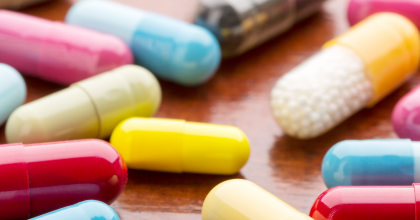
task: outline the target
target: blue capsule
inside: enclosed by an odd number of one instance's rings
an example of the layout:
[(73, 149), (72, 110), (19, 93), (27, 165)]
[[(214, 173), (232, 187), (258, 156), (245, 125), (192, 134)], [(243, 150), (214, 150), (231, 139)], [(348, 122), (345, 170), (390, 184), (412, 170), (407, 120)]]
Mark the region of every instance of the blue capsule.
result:
[(377, 139), (375, 140), (350, 140), (342, 141), (334, 145), (326, 154), (323, 160), (322, 167), (322, 175), (325, 183), (329, 188), (337, 186), (362, 185), (409, 185), (420, 180), (419, 177), (420, 170), (418, 166), (420, 165), (420, 143), (412, 141), (408, 139), (388, 140), (383, 140)]
[(81, 1), (73, 5), (67, 14), (66, 19), (67, 23), (80, 26), (87, 28), (114, 35), (120, 38), (128, 44), (133, 52), (136, 62), (153, 72), (157, 77), (183, 85), (192, 86), (203, 83), (213, 76), (220, 63), (221, 57), (220, 47), (216, 38), (208, 31), (201, 27), (153, 13), (140, 10), (115, 2), (100, 0), (88, 0)]
[(65, 207), (49, 213), (30, 219), (31, 220), (121, 220), (117, 214), (111, 207), (104, 203), (98, 201), (90, 200), (86, 200), (88, 201), (81, 202), (71, 206)]
[(18, 71), (8, 65), (0, 63), (0, 125), (3, 124), (12, 112), (21, 105), (22, 105), (25, 100), (26, 96), (26, 85), (22, 77)]

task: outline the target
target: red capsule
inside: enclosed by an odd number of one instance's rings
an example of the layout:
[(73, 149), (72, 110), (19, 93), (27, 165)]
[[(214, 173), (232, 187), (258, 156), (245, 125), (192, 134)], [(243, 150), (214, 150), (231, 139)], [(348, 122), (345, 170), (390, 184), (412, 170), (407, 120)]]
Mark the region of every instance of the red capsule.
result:
[(84, 140), (46, 143), (29, 145), (17, 144), (4, 145), (0, 146), (0, 219), (25, 219), (45, 213), (86, 200), (98, 200), (109, 204), (113, 202), (123, 190), (127, 181), (127, 167), (118, 152), (106, 142), (99, 140)]
[(420, 220), (420, 184), (414, 184), (411, 186), (344, 186), (331, 188), (320, 195), (315, 202), (310, 212), (310, 216), (316, 220)]

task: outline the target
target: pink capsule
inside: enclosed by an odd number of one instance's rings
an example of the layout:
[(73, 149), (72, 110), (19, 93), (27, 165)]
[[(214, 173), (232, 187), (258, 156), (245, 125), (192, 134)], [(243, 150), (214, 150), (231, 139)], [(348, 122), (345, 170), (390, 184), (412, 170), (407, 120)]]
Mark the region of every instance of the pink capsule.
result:
[(106, 71), (113, 69), (122, 65), (133, 63), (133, 57), (131, 52), (127, 45), (117, 37), (74, 26), (68, 25), (61, 22), (55, 22), (15, 12), (4, 10), (0, 10), (0, 42), (0, 63), (5, 63), (15, 68), (22, 73), (58, 83), (68, 85)]
[(415, 141), (420, 141), (420, 86), (417, 87), (407, 94), (398, 102), (394, 108), (392, 115), (392, 120), (395, 132), (397, 133), (400, 138), (408, 138)]
[(420, 0), (351, 0), (348, 7), (348, 19), (351, 26), (361, 21), (371, 15), (380, 12), (392, 12), (400, 14), (404, 16), (410, 20), (420, 29)]

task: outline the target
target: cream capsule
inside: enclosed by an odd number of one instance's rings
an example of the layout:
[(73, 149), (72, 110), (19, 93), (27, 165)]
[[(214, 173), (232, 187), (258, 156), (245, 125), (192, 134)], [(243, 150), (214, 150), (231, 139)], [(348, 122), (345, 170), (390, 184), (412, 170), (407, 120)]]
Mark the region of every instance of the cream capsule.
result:
[(109, 137), (114, 128), (124, 119), (135, 116), (140, 116), (147, 117), (153, 115), (159, 107), (161, 99), (161, 92), (159, 84), (155, 77), (148, 71), (141, 67), (133, 65), (127, 65), (82, 81), (74, 84), (68, 88), (42, 98), (22, 106), (13, 112), (6, 124), (6, 138), (9, 143), (21, 142), (26, 143), (34, 143), (76, 139), (93, 138), (104, 138)]
[(298, 211), (289, 205), (250, 181), (238, 179), (224, 181), (212, 189), (205, 199), (202, 210), (202, 220), (313, 220), (312, 218)]
[(363, 21), (341, 36), (325, 44), (321, 51), (280, 78), (271, 92), (271, 104), (274, 115), (278, 123), (288, 135), (302, 139), (314, 138), (325, 133), (361, 109), (373, 106), (403, 83), (415, 73), (418, 67), (420, 58), (420, 38), (416, 26), (403, 16), (391, 13), (380, 13), (372, 16)]
[(184, 120), (151, 118), (131, 118), (122, 122), (117, 126), (112, 134), (110, 142), (120, 153), (126, 162), (129, 168), (181, 173), (182, 172), (229, 175), (237, 173), (245, 164), (249, 158), (250, 147), (246, 135), (239, 129), (232, 126), (218, 125), (205, 123), (187, 122)]

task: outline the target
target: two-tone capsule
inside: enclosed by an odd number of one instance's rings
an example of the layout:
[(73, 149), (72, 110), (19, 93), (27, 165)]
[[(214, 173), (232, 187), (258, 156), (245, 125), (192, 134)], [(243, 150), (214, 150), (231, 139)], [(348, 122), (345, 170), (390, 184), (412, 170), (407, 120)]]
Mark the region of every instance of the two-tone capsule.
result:
[(414, 184), (409, 186), (344, 186), (331, 188), (320, 195), (316, 200), (310, 212), (310, 216), (315, 220), (397, 220), (420, 220), (420, 184)]
[(221, 183), (212, 189), (204, 201), (202, 211), (202, 220), (258, 220), (313, 220), (310, 217), (300, 212), (252, 182), (245, 180), (236, 179), (234, 180), (229, 180)]
[(133, 63), (133, 57), (131, 52), (127, 45), (117, 37), (58, 22), (54, 22), (15, 12), (4, 10), (0, 10), (0, 20), (5, 21), (0, 23), (0, 62), (8, 64), (24, 74), (30, 75), (61, 84), (68, 85), (123, 65)]
[(101, 201), (109, 204), (113, 202), (124, 189), (127, 179), (127, 168), (119, 153), (105, 141), (91, 139), (93, 140), (84, 140), (60, 142), (46, 143), (29, 145), (17, 144), (4, 145), (0, 147), (0, 219), (25, 219), (36, 216), (86, 200), (92, 199)]
[(250, 0), (230, 1), (226, 0), (216, 1), (201, 0), (200, 9), (194, 23), (206, 28), (216, 36), (221, 46), (223, 57), (230, 57), (238, 55), (247, 51), (277, 35), (284, 32), (288, 29), (295, 23), (305, 18), (319, 10), (324, 0), (272, 0), (256, 1)]
[(289, 72), (279, 79), (271, 93), (271, 104), (274, 116), (279, 125), (290, 136), (302, 139), (306, 139), (316, 137), (328, 131), (364, 107), (372, 107), (415, 73), (418, 67), (420, 58), (420, 38), (417, 28), (407, 19), (401, 15), (390, 13), (378, 13), (368, 18), (343, 35), (325, 44), (323, 50)]
[(126, 162), (129, 168), (181, 173), (182, 172), (229, 175), (237, 173), (244, 166), (248, 159), (250, 151), (250, 147), (247, 138), (243, 132), (236, 127), (203, 123), (187, 122), (183, 120), (150, 118), (130, 118), (120, 123), (115, 129), (111, 137), (110, 142), (120, 153)]
[(399, 101), (395, 106), (392, 113), (392, 121), (394, 129), (400, 138), (408, 138), (416, 141), (420, 141), (420, 101), (419, 103), (420, 97), (420, 86), (419, 85), (403, 97)]
[(75, 3), (66, 15), (66, 23), (77, 25), (117, 36), (130, 46), (137, 63), (145, 67), (160, 78), (183, 85), (190, 86), (197, 85), (203, 83), (213, 76), (219, 65), (221, 57), (220, 47), (214, 36), (209, 32), (203, 28), (167, 17), (149, 12), (144, 11), (111, 1), (93, 0), (88, 0)]
[(23, 104), (26, 98), (26, 86), (25, 82), (20, 74), (13, 68), (8, 65), (0, 63), (0, 125), (2, 125), (13, 111), (21, 105)]
[(410, 185), (415, 182), (420, 182), (420, 143), (406, 139), (387, 140), (383, 139), (374, 139), (372, 140), (350, 140), (342, 141), (336, 144), (328, 151), (323, 160), (322, 165), (322, 176), (327, 187), (358, 185)]
[(75, 139), (94, 138), (105, 138), (109, 137), (114, 129), (120, 122), (129, 117), (138, 116), (148, 117), (154, 114), (157, 110), (160, 104), (161, 98), (161, 92), (159, 84), (155, 77), (148, 71), (141, 67), (133, 65), (126, 65), (113, 70), (76, 83), (65, 89), (24, 105), (15, 110), (9, 118), (6, 125), (6, 138), (9, 143), (21, 142), (26, 143), (36, 143)]
[(31, 220), (55, 220), (59, 219), (66, 220), (121, 220), (117, 214), (111, 207), (104, 203), (98, 201), (92, 200), (88, 200), (66, 207), (62, 208), (58, 210), (30, 219)]
[(376, 13), (383, 12), (391, 12), (400, 14), (412, 21), (420, 30), (420, 15), (418, 12), (420, 9), (420, 2), (415, 0), (354, 0), (350, 0), (347, 13), (350, 25), (354, 25), (367, 17)]

